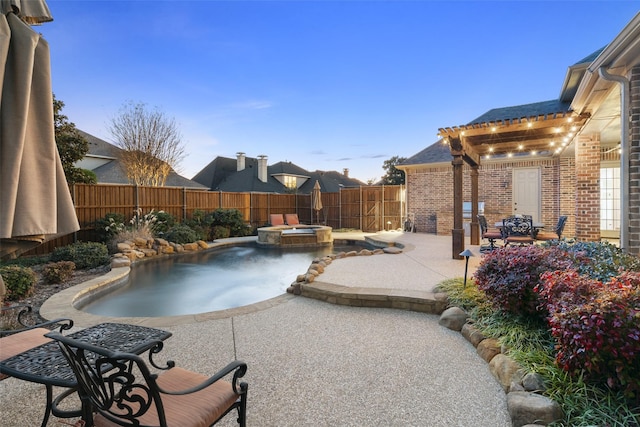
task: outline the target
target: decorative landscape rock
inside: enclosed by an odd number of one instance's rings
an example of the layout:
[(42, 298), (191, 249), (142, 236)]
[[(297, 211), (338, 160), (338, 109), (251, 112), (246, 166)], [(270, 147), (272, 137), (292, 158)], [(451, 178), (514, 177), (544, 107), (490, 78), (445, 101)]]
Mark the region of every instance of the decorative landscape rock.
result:
[(112, 269), (115, 268), (128, 267), (131, 265), (131, 261), (129, 258), (123, 257), (115, 257), (111, 260), (111, 264), (110, 264)]
[(443, 312), (439, 320), (439, 324), (448, 328), (456, 331), (460, 331), (466, 322), (468, 316), (466, 312), (458, 307), (450, 307)]
[(528, 424), (539, 423), (546, 425), (563, 418), (563, 411), (558, 403), (544, 396), (528, 392), (517, 391), (511, 392), (507, 395), (507, 404), (509, 413), (514, 427), (522, 427)]
[(545, 386), (543, 377), (537, 373), (527, 373), (522, 380), (522, 384), (524, 388), (524, 390), (529, 391), (542, 391), (546, 390), (546, 386)]
[(400, 247), (393, 246), (389, 246), (382, 249), (380, 250), (384, 252), (384, 253), (391, 254), (397, 254), (402, 253), (402, 249), (398, 248)]
[(471, 323), (465, 323), (461, 330), (462, 335), (476, 348), (481, 341), (487, 338)]
[(509, 391), (512, 383), (513, 382), (519, 383), (522, 376), (519, 372), (521, 368), (513, 359), (501, 353), (494, 356), (489, 363), (489, 367), (491, 372), (494, 376), (501, 384), (505, 392)]
[(481, 358), (488, 363), (498, 354), (500, 354), (500, 345), (497, 339), (493, 338), (487, 338), (479, 343), (476, 349)]

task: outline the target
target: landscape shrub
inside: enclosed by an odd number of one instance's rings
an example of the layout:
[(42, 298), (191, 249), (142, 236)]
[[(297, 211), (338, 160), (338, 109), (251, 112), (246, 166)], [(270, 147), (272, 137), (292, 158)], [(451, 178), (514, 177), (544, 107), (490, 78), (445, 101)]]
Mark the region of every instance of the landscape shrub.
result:
[(207, 221), (211, 226), (211, 234), (213, 234), (213, 227), (218, 226), (227, 227), (230, 232), (230, 237), (240, 237), (248, 235), (251, 233), (251, 228), (247, 226), (241, 212), (236, 209), (217, 209), (208, 215)]
[(125, 224), (124, 226), (125, 219), (124, 215), (117, 213), (108, 213), (102, 218), (96, 220), (95, 225), (95, 229), (96, 237), (99, 242), (106, 243), (116, 234), (120, 231), (125, 230)]
[(565, 251), (554, 248), (547, 248), (534, 245), (526, 247), (508, 247), (498, 249), (486, 254), (473, 276), (474, 281), (479, 289), (484, 292), (495, 307), (513, 314), (546, 316), (546, 313), (537, 311), (540, 305), (538, 296), (533, 289), (539, 284), (541, 274), (547, 271), (566, 268), (571, 264)]
[(182, 224), (178, 224), (168, 230), (164, 237), (168, 241), (180, 244), (190, 243), (199, 240), (196, 232), (186, 225)]
[(73, 261), (77, 269), (89, 269), (98, 267), (110, 263), (110, 258), (109, 253), (106, 245), (98, 242), (77, 242), (67, 246), (55, 248), (51, 257), (51, 261), (55, 262), (60, 261)]
[(76, 267), (74, 262), (70, 261), (61, 261), (57, 262), (49, 263), (44, 266), (42, 270), (42, 274), (46, 282), (51, 284), (63, 282), (71, 278)]
[(210, 240), (211, 220), (213, 219), (205, 213), (207, 212), (200, 210), (195, 210), (192, 215), (191, 219), (186, 220), (184, 224), (188, 226), (195, 232), (197, 236), (197, 240)]
[(176, 220), (174, 216), (167, 212), (163, 211), (159, 211), (154, 213), (156, 218), (151, 226), (151, 230), (155, 236), (161, 236), (168, 232), (172, 228), (176, 225)]
[(227, 227), (226, 227), (218, 225), (212, 227), (212, 232), (211, 234), (212, 240), (221, 239), (230, 237), (230, 229)]
[(560, 367), (575, 376), (581, 376), (598, 384), (605, 384), (613, 390), (622, 390), (629, 397), (640, 403), (640, 274), (636, 272), (625, 272), (605, 283), (581, 276), (576, 271), (561, 271), (543, 275), (543, 284), (538, 288), (548, 303), (551, 332), (557, 343), (556, 361)]
[(571, 259), (573, 268), (580, 274), (602, 281), (606, 281), (624, 271), (640, 271), (640, 258), (626, 253), (620, 248), (607, 242), (570, 242), (559, 240), (547, 242), (546, 247), (554, 247), (568, 253)]
[(11, 265), (0, 267), (0, 277), (1, 275), (7, 291), (5, 298), (10, 301), (15, 301), (33, 294), (37, 278), (35, 273), (30, 267), (23, 267), (16, 265)]

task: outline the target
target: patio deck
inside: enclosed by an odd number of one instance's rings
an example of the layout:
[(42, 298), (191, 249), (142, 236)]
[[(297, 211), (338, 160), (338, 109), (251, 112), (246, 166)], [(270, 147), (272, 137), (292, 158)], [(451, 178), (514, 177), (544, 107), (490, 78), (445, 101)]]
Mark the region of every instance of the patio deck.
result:
[[(438, 316), (403, 310), (341, 306), (288, 294), (259, 310), (236, 312), (226, 317), (194, 320), (190, 323), (179, 321), (159, 326), (173, 333), (173, 337), (166, 341), (161, 356), (175, 360), (178, 366), (205, 373), (212, 373), (236, 357), (249, 365), (246, 379), (249, 384), (248, 426), (363, 426), (374, 425), (397, 426), (511, 426), (505, 394), (473, 347), (459, 334), (438, 325)], [(397, 291), (429, 291), (443, 279), (463, 276), (464, 261), (450, 259), (452, 238), (418, 233), (384, 232), (374, 237), (404, 245), (402, 254), (353, 257), (333, 262), (320, 277), (321, 281), (347, 287), (393, 289)], [(44, 387), (10, 378), (0, 382), (0, 425), (12, 426), (37, 425), (41, 416), (44, 397)], [(470, 259), (469, 275), (479, 260), (478, 247), (470, 247), (478, 256)], [(220, 426), (234, 426), (233, 417), (228, 417)], [(365, 237), (360, 233), (348, 237), (356, 239)], [(55, 419), (48, 424), (59, 426)]]

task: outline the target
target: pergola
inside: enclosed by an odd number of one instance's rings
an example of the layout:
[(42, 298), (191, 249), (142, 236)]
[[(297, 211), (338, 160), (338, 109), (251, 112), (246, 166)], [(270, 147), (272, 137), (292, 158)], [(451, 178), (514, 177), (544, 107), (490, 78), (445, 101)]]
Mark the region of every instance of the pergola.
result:
[[(465, 248), (465, 233), (463, 227), (463, 166), (465, 162), (470, 166), (471, 192), (471, 220), (470, 229), (471, 245), (478, 245), (480, 241), (479, 225), (477, 221), (478, 209), (478, 172), (482, 159), (503, 159), (512, 161), (518, 158), (547, 157), (559, 156), (572, 142), (588, 118), (588, 114), (579, 115), (570, 110), (566, 104), (553, 101), (537, 105), (546, 109), (544, 113), (515, 118), (498, 118), (498, 113), (504, 116), (509, 114), (509, 109), (493, 110), (481, 117), (476, 122), (465, 125), (439, 129), (439, 135), (450, 148), (453, 170), (453, 201), (452, 258), (462, 259), (461, 253)], [(548, 112), (554, 105), (558, 107), (552, 112)]]

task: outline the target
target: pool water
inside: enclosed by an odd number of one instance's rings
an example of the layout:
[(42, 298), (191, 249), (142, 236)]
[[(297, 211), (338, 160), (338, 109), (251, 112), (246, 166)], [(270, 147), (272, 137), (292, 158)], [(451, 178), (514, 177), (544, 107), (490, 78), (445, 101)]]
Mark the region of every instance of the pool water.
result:
[(263, 248), (251, 245), (222, 248), (215, 250), (153, 260), (136, 264), (131, 270), (127, 283), (80, 308), (92, 314), (117, 317), (154, 317), (195, 314), (243, 306), (272, 298), (284, 293), (299, 274), (305, 273), (314, 258), (346, 250), (362, 249), (358, 246), (309, 248)]

